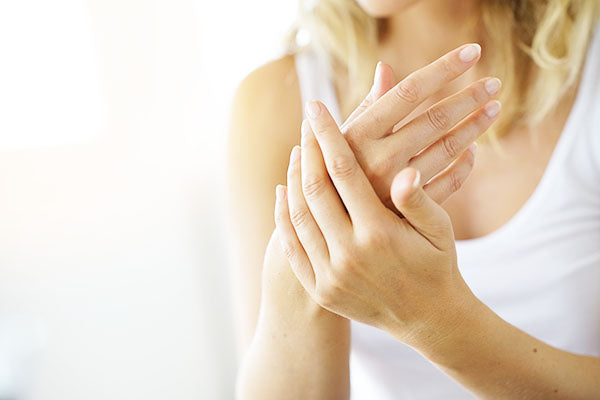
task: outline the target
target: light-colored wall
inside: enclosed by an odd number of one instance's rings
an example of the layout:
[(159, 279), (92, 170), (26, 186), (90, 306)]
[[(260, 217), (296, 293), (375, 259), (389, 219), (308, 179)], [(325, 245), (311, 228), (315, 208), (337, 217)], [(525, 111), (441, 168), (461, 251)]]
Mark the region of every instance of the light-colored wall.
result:
[(231, 399), (235, 365), (228, 285), (227, 240), (222, 204), (227, 116), (232, 94), (240, 79), (252, 69), (278, 54), (279, 39), (297, 9), (295, 1), (119, 0), (24, 0), (0, 3), (0, 251), (0, 400), (14, 395), (17, 400), (172, 399)]

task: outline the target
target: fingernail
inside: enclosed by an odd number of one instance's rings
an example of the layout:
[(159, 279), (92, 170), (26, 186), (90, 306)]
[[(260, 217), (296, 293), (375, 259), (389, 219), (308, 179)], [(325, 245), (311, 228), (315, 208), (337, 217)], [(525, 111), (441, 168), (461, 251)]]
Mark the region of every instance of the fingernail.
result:
[(376, 66), (374, 77), (373, 84), (370, 92), (371, 96), (374, 96), (377, 90), (375, 89), (379, 88), (380, 84), (380, 69), (382, 62), (380, 61), (379, 60)]
[(416, 174), (414, 180), (412, 184), (412, 188), (415, 189), (417, 189), (420, 185), (421, 175), (419, 170), (416, 170)]
[(292, 150), (290, 158), (290, 163), (292, 163), (296, 162), (299, 158), (300, 147), (296, 145)]
[(490, 118), (492, 118), (496, 116), (499, 112), (501, 108), (501, 104), (499, 101), (495, 100), (493, 101), (488, 103), (484, 108), (486, 115)]
[(321, 111), (321, 109), (320, 104), (316, 101), (312, 100), (308, 102), (307, 101), (306, 109), (307, 115), (311, 118), (315, 118), (320, 115)]
[(468, 149), (474, 157), (475, 153), (476, 154), (478, 146), (476, 142), (474, 142), (469, 145)]
[(488, 94), (493, 95), (497, 93), (501, 87), (502, 84), (499, 78), (493, 78), (487, 80), (484, 85), (486, 90)]
[(463, 62), (467, 63), (472, 61), (479, 56), (480, 52), (481, 52), (481, 48), (479, 44), (474, 43), (468, 45), (460, 51), (459, 56), (459, 57)]
[(303, 138), (307, 135), (310, 128), (309, 120), (305, 119), (302, 121), (301, 130), (301, 134)]
[(375, 70), (374, 79), (373, 83), (376, 83), (380, 74), (380, 69), (382, 62), (380, 61), (378, 61)]

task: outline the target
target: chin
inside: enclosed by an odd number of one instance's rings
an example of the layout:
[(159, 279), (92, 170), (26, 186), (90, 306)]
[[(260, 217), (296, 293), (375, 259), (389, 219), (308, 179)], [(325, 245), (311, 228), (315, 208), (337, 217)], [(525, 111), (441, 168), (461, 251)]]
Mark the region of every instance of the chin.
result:
[(420, 0), (356, 0), (366, 13), (373, 17), (388, 17), (392, 15), (402, 11)]

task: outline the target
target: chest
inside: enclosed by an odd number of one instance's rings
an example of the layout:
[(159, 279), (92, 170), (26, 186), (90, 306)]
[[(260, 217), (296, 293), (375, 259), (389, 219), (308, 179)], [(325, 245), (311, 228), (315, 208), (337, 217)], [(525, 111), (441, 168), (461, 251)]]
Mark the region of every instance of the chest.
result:
[(475, 163), (471, 174), (461, 189), (443, 204), (451, 218), (457, 240), (471, 239), (487, 235), (505, 225), (523, 206), (534, 193), (546, 171), (548, 164), (553, 157), (568, 115), (569, 104), (565, 104), (559, 113), (546, 121), (534, 130), (523, 128), (515, 129), (498, 140), (499, 147), (490, 142), (484, 142), (479, 145)]

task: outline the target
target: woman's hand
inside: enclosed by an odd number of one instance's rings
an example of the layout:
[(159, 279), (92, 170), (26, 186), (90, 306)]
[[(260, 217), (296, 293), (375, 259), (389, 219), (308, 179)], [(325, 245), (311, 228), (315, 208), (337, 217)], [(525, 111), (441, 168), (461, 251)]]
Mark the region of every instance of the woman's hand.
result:
[(467, 44), (453, 50), (431, 64), (416, 71), (394, 86), (393, 72), (387, 64), (378, 63), (372, 90), (363, 102), (340, 128), (376, 193), (388, 208), (395, 210), (389, 195), (392, 179), (402, 169), (409, 166), (420, 171), (425, 191), (433, 200), (441, 204), (453, 193), (458, 190), (471, 171), (473, 159), (471, 153), (464, 151), (496, 120), (501, 104), (493, 99), (499, 93), (501, 82), (496, 78), (485, 78), (475, 82), (457, 93), (440, 101), (421, 113), (413, 117), (418, 106), (450, 82), (474, 66), (480, 58), (480, 47), (476, 44)]
[(435, 341), (442, 338), (435, 336), (459, 322), (453, 319), (453, 310), (462, 307), (472, 295), (458, 271), (451, 223), (447, 213), (427, 195), (420, 186), (420, 173), (413, 168), (406, 168), (393, 179), (390, 197), (394, 205), (406, 218), (401, 218), (384, 206), (361, 169), (351, 149), (323, 104), (311, 101), (308, 111), (311, 119), (303, 123), (301, 148), (295, 147), (291, 155), (288, 173), (288, 187), (278, 186), (275, 216), (278, 238), (296, 276), (312, 298), (323, 307), (342, 316), (384, 329), (406, 343), (413, 344), (424, 340)]

